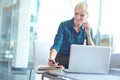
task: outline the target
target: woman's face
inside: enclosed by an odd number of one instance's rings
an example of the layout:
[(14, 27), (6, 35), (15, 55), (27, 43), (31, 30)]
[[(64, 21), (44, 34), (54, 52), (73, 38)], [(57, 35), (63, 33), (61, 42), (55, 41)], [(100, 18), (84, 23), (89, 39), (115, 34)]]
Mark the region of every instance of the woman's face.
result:
[(86, 10), (81, 10), (83, 11), (75, 11), (74, 14), (74, 21), (75, 25), (80, 25), (80, 26), (84, 23), (85, 23), (86, 20), (88, 16), (86, 12)]

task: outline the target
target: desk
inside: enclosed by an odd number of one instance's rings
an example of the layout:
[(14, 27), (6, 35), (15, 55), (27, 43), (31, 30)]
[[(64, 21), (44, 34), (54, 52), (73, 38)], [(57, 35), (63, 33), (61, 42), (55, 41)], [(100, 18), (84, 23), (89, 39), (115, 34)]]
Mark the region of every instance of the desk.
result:
[(103, 75), (105, 74), (77, 74), (62, 72), (55, 72), (43, 73), (42, 76), (42, 80), (44, 80), (44, 77), (54, 80), (120, 80), (120, 70), (111, 69), (108, 74)]

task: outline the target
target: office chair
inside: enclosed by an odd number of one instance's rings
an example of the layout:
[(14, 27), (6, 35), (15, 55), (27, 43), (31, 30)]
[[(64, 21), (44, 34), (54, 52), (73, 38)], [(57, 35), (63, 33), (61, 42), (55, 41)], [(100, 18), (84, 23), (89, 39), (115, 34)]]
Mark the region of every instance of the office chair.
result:
[(36, 40), (33, 42), (33, 67), (34, 68), (30, 69), (29, 80), (31, 80), (32, 73), (33, 69), (35, 71), (36, 68), (40, 65), (47, 65), (48, 64), (49, 54), (50, 49), (51, 45), (51, 44), (47, 42), (43, 42)]
[(115, 53), (111, 54), (110, 67), (111, 68), (120, 69), (120, 53), (118, 54), (119, 53)]

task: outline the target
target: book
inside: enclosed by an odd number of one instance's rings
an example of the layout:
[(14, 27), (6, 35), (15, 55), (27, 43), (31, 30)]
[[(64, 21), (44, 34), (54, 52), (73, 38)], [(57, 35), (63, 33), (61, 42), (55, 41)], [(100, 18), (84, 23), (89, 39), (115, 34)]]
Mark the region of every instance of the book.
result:
[(45, 72), (61, 72), (64, 68), (64, 66), (60, 65), (54, 66), (44, 65), (40, 65), (37, 69), (38, 71)]

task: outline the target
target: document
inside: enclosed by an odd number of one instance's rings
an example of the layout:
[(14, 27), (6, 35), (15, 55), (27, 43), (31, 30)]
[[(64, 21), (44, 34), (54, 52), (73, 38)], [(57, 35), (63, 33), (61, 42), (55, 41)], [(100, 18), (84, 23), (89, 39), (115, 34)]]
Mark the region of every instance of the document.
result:
[(64, 68), (64, 66), (60, 65), (54, 66), (44, 65), (40, 65), (37, 69), (38, 71), (45, 72), (61, 72)]

